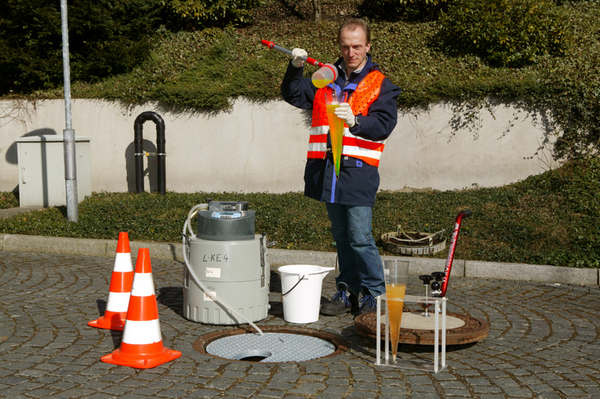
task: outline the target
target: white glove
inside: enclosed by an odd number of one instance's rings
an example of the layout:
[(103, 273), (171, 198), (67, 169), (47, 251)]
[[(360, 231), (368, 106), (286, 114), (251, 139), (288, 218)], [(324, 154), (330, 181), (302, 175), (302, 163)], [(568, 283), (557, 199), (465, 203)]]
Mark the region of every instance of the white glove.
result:
[(353, 127), (356, 123), (356, 118), (349, 104), (350, 103), (343, 102), (345, 103), (340, 103), (338, 107), (336, 108), (334, 112), (337, 117), (345, 121), (349, 128)]
[(303, 67), (305, 61), (308, 55), (308, 54), (305, 49), (298, 48), (294, 48), (292, 51), (292, 65), (297, 68)]

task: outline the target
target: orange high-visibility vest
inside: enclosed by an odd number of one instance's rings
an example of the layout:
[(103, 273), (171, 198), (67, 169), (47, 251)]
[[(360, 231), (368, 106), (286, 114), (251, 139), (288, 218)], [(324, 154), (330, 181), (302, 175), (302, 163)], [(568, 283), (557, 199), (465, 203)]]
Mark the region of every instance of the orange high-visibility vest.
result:
[[(310, 132), (307, 158), (325, 159), (327, 146), (327, 136), (329, 129), (325, 105), (333, 99), (333, 89), (327, 86), (317, 90), (313, 104), (312, 122)], [(385, 140), (377, 141), (364, 138), (351, 134), (347, 125), (345, 123), (344, 130), (342, 156), (349, 156), (360, 159), (372, 166), (378, 166), (385, 144)], [(368, 115), (368, 110), (371, 104), (378, 98), (382, 83), (385, 77), (382, 72), (375, 70), (368, 73), (358, 85), (348, 101), (355, 115)]]

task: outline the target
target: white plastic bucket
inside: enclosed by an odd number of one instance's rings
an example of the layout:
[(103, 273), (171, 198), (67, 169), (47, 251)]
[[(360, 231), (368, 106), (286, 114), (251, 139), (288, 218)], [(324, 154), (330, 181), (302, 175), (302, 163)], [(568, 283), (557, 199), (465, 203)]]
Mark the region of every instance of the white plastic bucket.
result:
[(309, 323), (318, 321), (319, 316), (322, 282), (328, 272), (335, 269), (332, 267), (325, 267), (313, 265), (287, 265), (279, 267), (278, 272), (281, 278), (282, 296), (284, 320), (291, 323)]

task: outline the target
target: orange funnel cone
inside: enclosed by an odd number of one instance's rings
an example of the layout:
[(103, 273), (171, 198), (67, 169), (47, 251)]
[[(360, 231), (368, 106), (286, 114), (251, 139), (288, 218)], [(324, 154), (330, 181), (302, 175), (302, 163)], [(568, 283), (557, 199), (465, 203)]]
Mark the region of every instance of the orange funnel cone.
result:
[(119, 331), (123, 330), (130, 298), (130, 293), (134, 275), (131, 257), (128, 232), (120, 232), (119, 235), (113, 271), (112, 273), (106, 310), (103, 316), (95, 320), (88, 322), (88, 326)]
[(138, 368), (152, 368), (182, 356), (180, 352), (163, 347), (158, 314), (157, 302), (155, 297), (150, 258), (148, 248), (141, 248), (138, 252), (132, 290), (122, 340), (120, 347), (111, 353), (101, 357), (102, 362)]

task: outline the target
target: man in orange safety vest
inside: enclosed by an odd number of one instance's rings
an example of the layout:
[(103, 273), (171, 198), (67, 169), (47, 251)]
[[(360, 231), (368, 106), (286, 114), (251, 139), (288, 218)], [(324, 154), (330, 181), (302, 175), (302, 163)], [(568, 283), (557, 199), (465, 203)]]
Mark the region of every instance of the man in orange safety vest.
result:
[[(372, 211), (379, 184), (378, 168), (387, 137), (392, 133), (397, 121), (397, 98), (401, 90), (386, 78), (369, 54), (371, 47), (369, 26), (362, 19), (349, 19), (340, 26), (338, 35), (341, 57), (333, 64), (337, 69), (337, 80), (318, 90), (308, 78), (303, 78), (303, 66), (308, 52), (297, 48), (292, 51), (293, 58), (288, 66), (281, 88), (284, 100), (293, 106), (312, 110), (312, 117), (304, 178), (306, 196), (325, 202), (337, 250), (340, 272), (336, 279), (337, 292), (332, 299), (321, 306), (321, 313), (327, 315), (338, 315), (349, 311), (354, 315), (375, 310), (375, 298), (385, 292), (382, 262), (372, 234)], [(334, 113), (344, 121), (340, 171), (336, 174), (332, 155), (326, 104), (336, 99), (339, 103)]]

